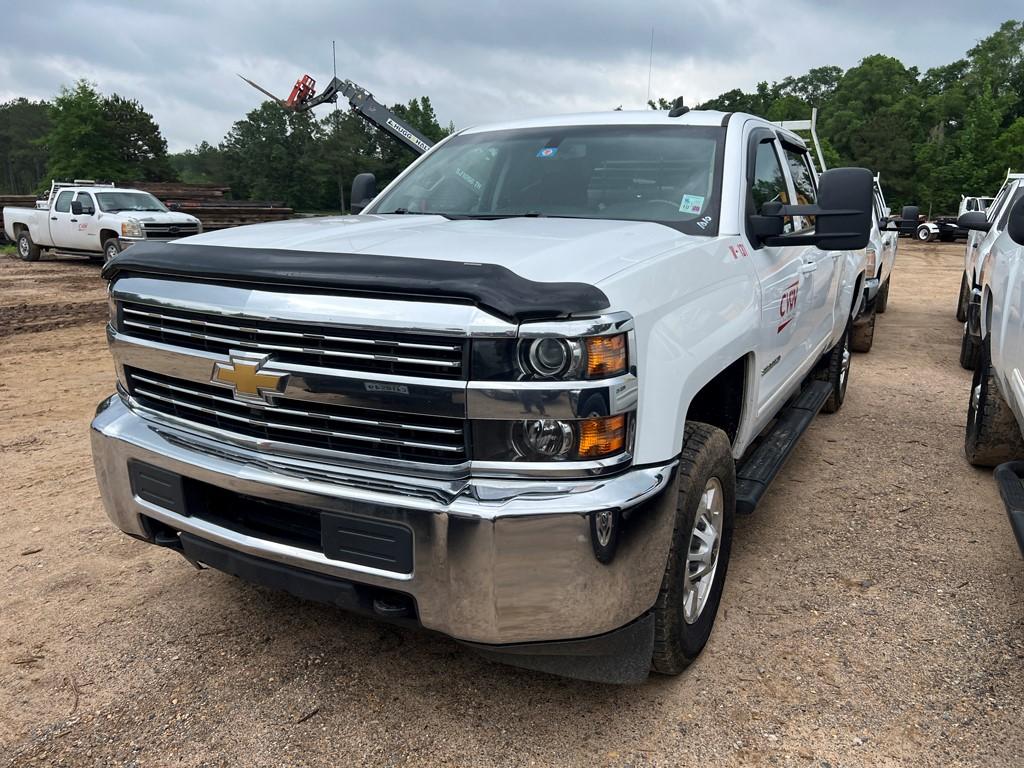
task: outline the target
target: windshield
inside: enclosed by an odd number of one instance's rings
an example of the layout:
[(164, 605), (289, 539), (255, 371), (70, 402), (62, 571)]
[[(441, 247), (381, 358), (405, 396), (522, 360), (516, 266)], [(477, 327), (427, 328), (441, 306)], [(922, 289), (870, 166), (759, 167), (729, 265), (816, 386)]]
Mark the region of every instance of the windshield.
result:
[(133, 211), (158, 211), (167, 212), (167, 208), (151, 194), (143, 192), (101, 192), (96, 195), (101, 210), (108, 212)]
[(717, 235), (721, 181), (720, 172), (724, 129), (716, 127), (638, 125), (556, 127), (464, 134), (452, 138), (420, 162), (385, 195), (368, 213), (438, 214), (453, 218), (496, 218), (528, 216), (609, 219), (658, 222), (695, 235)]

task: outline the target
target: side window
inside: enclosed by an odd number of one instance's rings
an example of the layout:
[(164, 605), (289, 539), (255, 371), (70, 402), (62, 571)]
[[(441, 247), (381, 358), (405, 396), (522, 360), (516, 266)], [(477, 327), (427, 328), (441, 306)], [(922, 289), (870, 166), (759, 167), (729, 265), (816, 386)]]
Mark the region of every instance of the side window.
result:
[[(784, 204), (789, 204), (789, 193), (785, 175), (781, 164), (775, 150), (773, 141), (758, 144), (755, 160), (753, 185), (751, 189), (755, 210), (759, 212), (766, 203), (773, 202)], [(789, 233), (793, 231), (792, 218), (786, 217), (784, 225), (784, 232)]]
[[(786, 147), (784, 152), (794, 185), (797, 205), (808, 205), (816, 203), (817, 198), (815, 178), (809, 165), (806, 152), (798, 152)], [(800, 217), (803, 229), (812, 229), (815, 225), (815, 220), (813, 216)]]
[(81, 204), (83, 215), (93, 215), (95, 212), (95, 208), (93, 200), (89, 193), (79, 192), (76, 200)]
[(54, 211), (62, 213), (66, 213), (70, 212), (70, 205), (75, 192), (67, 190), (59, 193), (54, 205)]
[(1012, 198), (1004, 207), (1004, 209), (1001, 213), (996, 229), (1001, 232), (1005, 230), (1008, 224), (1009, 216), (1010, 212), (1018, 200), (1024, 197), (1024, 188), (1018, 188)]

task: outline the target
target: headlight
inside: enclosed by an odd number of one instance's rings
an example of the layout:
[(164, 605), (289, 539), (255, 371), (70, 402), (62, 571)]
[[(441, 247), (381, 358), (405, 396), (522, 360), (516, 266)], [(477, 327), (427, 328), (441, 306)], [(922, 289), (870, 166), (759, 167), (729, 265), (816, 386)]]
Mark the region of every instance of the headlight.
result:
[(627, 334), (622, 333), (612, 335), (577, 338), (546, 337), (513, 339), (474, 339), (472, 350), (472, 379), (494, 381), (547, 380), (576, 381), (608, 378), (624, 374), (629, 368)]
[(121, 233), (123, 237), (130, 238), (140, 238), (144, 237), (144, 229), (139, 221), (133, 219), (129, 219), (121, 223)]
[(868, 247), (866, 250), (867, 257), (866, 270), (870, 277), (874, 277), (876, 273), (877, 257), (876, 251), (874, 247)]
[(562, 420), (541, 418), (510, 421), (478, 420), (473, 425), (474, 460), (483, 461), (549, 462), (554, 461), (589, 461), (617, 456), (628, 450), (631, 440), (629, 414), (574, 420)]

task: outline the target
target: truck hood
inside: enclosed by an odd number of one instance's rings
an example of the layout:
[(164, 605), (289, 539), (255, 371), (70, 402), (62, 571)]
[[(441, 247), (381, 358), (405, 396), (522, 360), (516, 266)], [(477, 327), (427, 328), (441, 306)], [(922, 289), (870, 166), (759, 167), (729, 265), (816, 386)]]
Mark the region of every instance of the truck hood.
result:
[(198, 218), (186, 213), (175, 211), (164, 212), (152, 211), (121, 211), (113, 213), (106, 212), (105, 215), (121, 219), (133, 219), (145, 223), (158, 223), (162, 224), (181, 223), (190, 223), (197, 222)]
[(597, 219), (520, 218), (492, 220), (449, 220), (440, 216), (402, 215), (362, 215), (358, 216), (323, 217), (260, 224), (217, 231), (178, 240), (182, 244), (374, 255), (500, 265), (527, 279), (541, 282), (576, 281), (593, 285), (630, 266), (673, 249), (711, 240), (687, 235), (661, 224)]

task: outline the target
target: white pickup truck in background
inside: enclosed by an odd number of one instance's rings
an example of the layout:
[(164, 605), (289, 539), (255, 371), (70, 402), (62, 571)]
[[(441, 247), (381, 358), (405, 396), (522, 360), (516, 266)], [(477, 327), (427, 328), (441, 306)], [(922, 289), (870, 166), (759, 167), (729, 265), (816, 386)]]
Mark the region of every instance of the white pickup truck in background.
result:
[(87, 181), (77, 181), (71, 184), (53, 182), (47, 200), (38, 202), (35, 208), (9, 207), (4, 208), (4, 228), (7, 238), (16, 243), (18, 256), (25, 261), (36, 261), (44, 249), (108, 261), (131, 244), (144, 240), (171, 240), (203, 232), (201, 222), (189, 214), (171, 211), (148, 192)]

